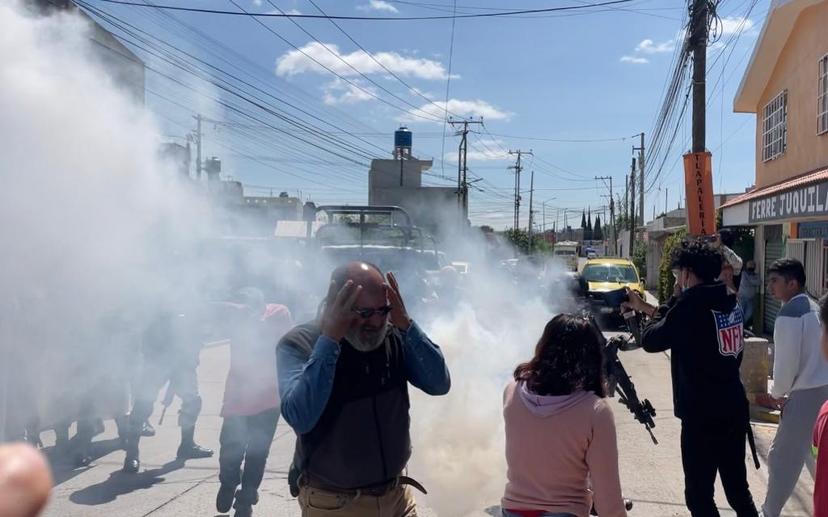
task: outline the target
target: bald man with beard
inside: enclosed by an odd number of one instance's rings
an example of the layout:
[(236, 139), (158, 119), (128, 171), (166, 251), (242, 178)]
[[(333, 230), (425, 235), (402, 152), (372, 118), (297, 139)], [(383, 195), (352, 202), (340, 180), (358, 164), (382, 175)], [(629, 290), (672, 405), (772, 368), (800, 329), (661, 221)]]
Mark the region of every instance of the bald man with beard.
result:
[(276, 348), (282, 415), (297, 434), (296, 449), (289, 477), (292, 494), (298, 497), (303, 517), (339, 516), (344, 517), (416, 517), (416, 508), (411, 486), (426, 492), (420, 484), (403, 474), (411, 453), (408, 384), (412, 385), (431, 395), (445, 395), (450, 389), (450, 377), (442, 352), (408, 316), (393, 274), (384, 275), (375, 265), (355, 261), (334, 270), (320, 319), (296, 327), (284, 336)]

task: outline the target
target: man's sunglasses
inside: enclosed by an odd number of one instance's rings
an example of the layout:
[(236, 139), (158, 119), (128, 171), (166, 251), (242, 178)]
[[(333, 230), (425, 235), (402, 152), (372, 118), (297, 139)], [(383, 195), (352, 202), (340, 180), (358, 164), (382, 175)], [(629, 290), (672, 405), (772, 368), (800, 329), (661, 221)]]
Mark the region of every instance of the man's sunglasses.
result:
[(392, 308), (390, 305), (388, 305), (378, 308), (353, 309), (353, 311), (359, 316), (364, 319), (371, 318), (374, 314), (378, 314), (382, 316), (385, 316), (391, 312)]

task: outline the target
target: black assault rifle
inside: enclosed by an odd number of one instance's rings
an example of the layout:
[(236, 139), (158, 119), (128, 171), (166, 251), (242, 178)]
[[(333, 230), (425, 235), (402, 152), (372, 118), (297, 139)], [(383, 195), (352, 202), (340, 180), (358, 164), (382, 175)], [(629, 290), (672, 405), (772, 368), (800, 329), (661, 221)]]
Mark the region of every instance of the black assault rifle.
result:
[(649, 400), (645, 399), (641, 401), (638, 397), (635, 387), (618, 356), (618, 351), (629, 351), (639, 348), (638, 340), (640, 335), (640, 329), (638, 319), (634, 318), (627, 321), (631, 336), (615, 336), (607, 340), (600, 329), (594, 316), (590, 314), (584, 314), (602, 341), (607, 382), (607, 393), (611, 397), (617, 394), (621, 403), (628, 408), (636, 420), (643, 424), (653, 440), (654, 444), (659, 444), (652, 430), (656, 426), (653, 419), (656, 415), (656, 411)]

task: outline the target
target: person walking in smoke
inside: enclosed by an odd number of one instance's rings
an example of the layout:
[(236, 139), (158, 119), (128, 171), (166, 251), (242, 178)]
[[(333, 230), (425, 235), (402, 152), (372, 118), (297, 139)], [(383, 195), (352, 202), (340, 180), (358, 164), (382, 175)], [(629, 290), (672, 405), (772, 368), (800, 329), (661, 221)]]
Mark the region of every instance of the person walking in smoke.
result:
[(768, 490), (762, 509), (764, 517), (778, 517), (796, 487), (803, 465), (807, 464), (812, 475), (815, 469), (813, 459), (809, 454), (809, 442), (820, 408), (828, 399), (828, 364), (820, 351), (821, 331), (818, 304), (805, 292), (806, 276), (802, 263), (793, 258), (784, 258), (774, 262), (768, 270), (768, 287), (773, 297), (783, 303), (774, 325), (774, 380), (769, 403), (782, 411), (779, 425), (768, 455)]
[(450, 377), (442, 352), (409, 317), (394, 276), (389, 272), (386, 279), (375, 265), (354, 262), (335, 269), (320, 319), (295, 327), (277, 345), (277, 361), (282, 414), (297, 434), (296, 449), (289, 476), (291, 494), (298, 497), (303, 517), (416, 517), (416, 506), (409, 485), (426, 492), (419, 483), (403, 474), (411, 453), (408, 383), (431, 395), (444, 395), (450, 390)]
[(202, 401), (198, 389), (197, 369), (202, 341), (199, 330), (198, 312), (192, 301), (185, 303), (180, 303), (163, 308), (144, 332), (142, 349), (143, 357), (140, 379), (135, 385), (134, 402), (128, 421), (125, 439), (126, 454), (123, 471), (134, 474), (140, 470), (139, 443), (145, 421), (149, 418), (160, 389), (169, 381), (168, 389), (180, 397), (182, 401), (179, 417), (179, 425), (181, 429), (181, 442), (177, 452), (177, 459), (182, 460), (212, 457), (213, 451), (196, 444), (194, 440), (195, 425), (201, 410)]
[(507, 482), (501, 505), (504, 517), (585, 517), (589, 514), (593, 496), (596, 510), (603, 517), (623, 517), (627, 516), (620, 486), (616, 430), (612, 409), (606, 400), (603, 358), (600, 338), (587, 319), (567, 314), (560, 314), (547, 323), (531, 360), (518, 366), (504, 393), (504, 414), (506, 436)]
[(226, 513), (235, 505), (235, 517), (248, 517), (252, 515), (252, 506), (258, 502), (258, 489), (262, 481), (268, 456), (278, 422), (280, 402), (278, 395), (275, 349), (278, 341), (292, 326), (291, 314), (286, 306), (277, 304), (265, 304), (263, 294), (258, 289), (246, 288), (238, 291), (235, 303), (221, 304), (230, 330), (231, 354), (230, 368), (226, 382), (221, 415), (224, 419), (220, 435), (220, 486), (215, 505), (219, 512)]
[(714, 500), (714, 484), (718, 472), (729, 503), (739, 517), (757, 517), (758, 513), (749, 488), (745, 463), (745, 443), (749, 440), (757, 469), (759, 465), (753, 445), (748, 402), (739, 372), (744, 347), (743, 314), (734, 294), (718, 279), (723, 265), (722, 253), (715, 245), (699, 239), (689, 239), (674, 250), (671, 259), (673, 274), (680, 292), (661, 307), (653, 307), (633, 291), (628, 290), (629, 301), (623, 305), (654, 317), (653, 322), (643, 329), (641, 346), (648, 352), (656, 353), (672, 349), (671, 363), (675, 414), (681, 421), (681, 447), (685, 484), (686, 505), (693, 517), (717, 517), (719, 513)]

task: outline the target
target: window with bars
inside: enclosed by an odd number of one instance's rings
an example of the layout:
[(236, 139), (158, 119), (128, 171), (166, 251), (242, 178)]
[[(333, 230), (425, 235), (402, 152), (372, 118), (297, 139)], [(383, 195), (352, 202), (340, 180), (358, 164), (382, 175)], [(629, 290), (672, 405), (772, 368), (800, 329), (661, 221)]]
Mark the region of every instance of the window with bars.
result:
[(763, 161), (768, 161), (779, 157), (785, 152), (787, 145), (787, 91), (785, 90), (772, 99), (764, 108), (763, 113)]
[(817, 109), (817, 135), (828, 133), (828, 53), (819, 60), (818, 72)]

